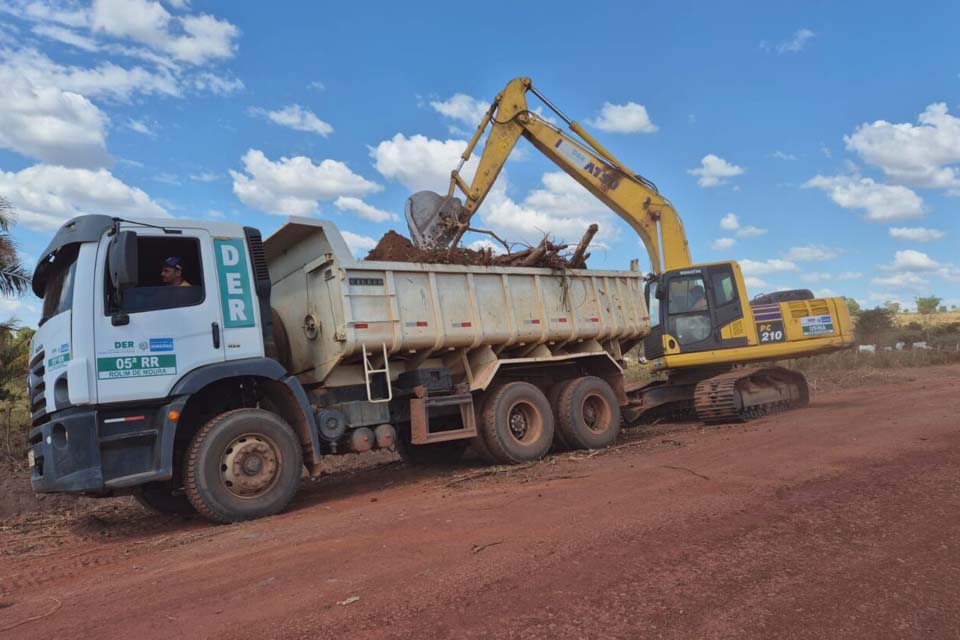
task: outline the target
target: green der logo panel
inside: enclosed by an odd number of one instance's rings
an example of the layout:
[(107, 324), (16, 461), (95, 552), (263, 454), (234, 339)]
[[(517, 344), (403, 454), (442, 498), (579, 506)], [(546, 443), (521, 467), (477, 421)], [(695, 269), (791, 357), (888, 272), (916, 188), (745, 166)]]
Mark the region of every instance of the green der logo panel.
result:
[(176, 373), (176, 355), (172, 354), (165, 355), (150, 355), (103, 357), (97, 357), (97, 369), (98, 379), (108, 379), (172, 375)]
[(252, 301), (252, 289), (247, 264), (244, 242), (239, 239), (220, 239), (214, 241), (224, 328), (255, 327), (255, 319)]

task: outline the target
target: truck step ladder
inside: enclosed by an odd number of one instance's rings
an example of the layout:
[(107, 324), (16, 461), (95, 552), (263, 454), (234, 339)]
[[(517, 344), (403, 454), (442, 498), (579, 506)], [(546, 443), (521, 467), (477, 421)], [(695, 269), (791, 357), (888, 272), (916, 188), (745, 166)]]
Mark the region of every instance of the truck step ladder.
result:
[[(382, 342), (383, 368), (375, 369), (370, 359), (371, 354), (368, 353), (365, 345), (361, 345), (367, 398), (370, 403), (377, 403), (390, 402), (392, 399), (392, 386), (390, 376), (389, 363), (386, 345)], [(372, 394), (371, 381), (372, 377), (378, 374), (382, 374), (385, 376), (387, 391), (386, 397), (380, 398), (374, 398)]]

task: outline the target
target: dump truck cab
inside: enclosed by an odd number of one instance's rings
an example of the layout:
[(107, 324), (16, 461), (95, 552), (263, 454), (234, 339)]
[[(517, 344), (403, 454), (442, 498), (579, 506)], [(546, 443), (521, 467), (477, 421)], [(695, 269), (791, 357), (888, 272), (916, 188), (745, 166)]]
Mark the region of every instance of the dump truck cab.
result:
[[(193, 225), (179, 221), (166, 227), (163, 220), (120, 220), (105, 216), (83, 216), (64, 225), (46, 249), (34, 275), (34, 290), (43, 300), (43, 314), (32, 342), (28, 385), (33, 429), (29, 437), (32, 481), (35, 490), (105, 493), (171, 477), (175, 427), (192, 393), (203, 381), (224, 378), (240, 370), (278, 380), (286, 377), (276, 362), (264, 357), (264, 323), (258, 296), (256, 277), (249, 258), (251, 244), (260, 242), (257, 231), (232, 224), (209, 222)], [(173, 258), (181, 265), (184, 286), (165, 286), (160, 273), (166, 260)]]

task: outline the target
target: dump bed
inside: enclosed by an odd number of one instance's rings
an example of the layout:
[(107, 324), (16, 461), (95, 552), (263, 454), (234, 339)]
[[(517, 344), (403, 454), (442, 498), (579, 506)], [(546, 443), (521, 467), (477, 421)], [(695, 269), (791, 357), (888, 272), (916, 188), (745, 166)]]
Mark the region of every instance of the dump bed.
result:
[(338, 368), (361, 364), (363, 351), (379, 356), (385, 350), (397, 371), (414, 368), (432, 358), (483, 353), (485, 358), (560, 358), (605, 351), (615, 362), (649, 332), (649, 319), (643, 299), (641, 273), (631, 271), (557, 270), (539, 268), (468, 266), (355, 260), (333, 222), (294, 218), (264, 242), (272, 284), (271, 303), (285, 330), (289, 351), (287, 367), (308, 381), (336, 383)]

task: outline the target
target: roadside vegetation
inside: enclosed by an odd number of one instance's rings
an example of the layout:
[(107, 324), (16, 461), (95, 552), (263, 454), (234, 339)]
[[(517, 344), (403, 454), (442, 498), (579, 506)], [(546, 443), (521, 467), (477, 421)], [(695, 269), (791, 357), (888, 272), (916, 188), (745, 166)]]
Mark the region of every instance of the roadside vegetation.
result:
[[(20, 327), (15, 318), (0, 320), (0, 421), (0, 455), (21, 457), (25, 449), (26, 433), (29, 423), (29, 412), (26, 399), (26, 373), (29, 356), (29, 346), (34, 330)], [(26, 293), (30, 286), (30, 276), (23, 263), (11, 234), (15, 216), (12, 207), (6, 199), (0, 197), (0, 297), (19, 297)]]

